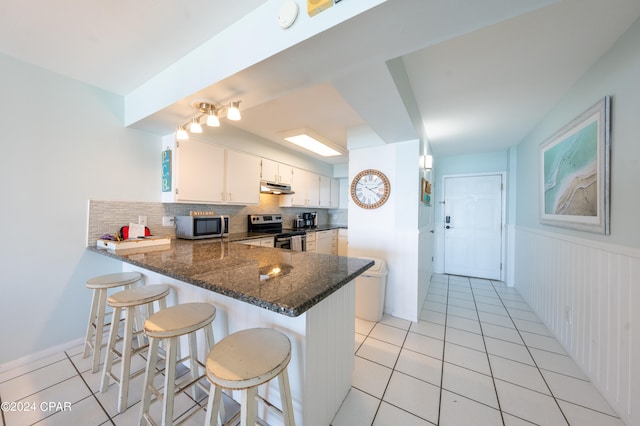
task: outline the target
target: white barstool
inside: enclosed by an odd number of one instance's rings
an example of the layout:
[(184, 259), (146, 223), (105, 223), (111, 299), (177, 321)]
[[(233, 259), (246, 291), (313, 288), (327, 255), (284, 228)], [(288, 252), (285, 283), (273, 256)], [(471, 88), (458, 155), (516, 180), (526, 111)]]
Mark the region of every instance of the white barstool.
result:
[(122, 273), (115, 273), (92, 278), (87, 281), (86, 286), (93, 291), (92, 303), (89, 316), (83, 354), (83, 358), (87, 357), (91, 351), (93, 351), (92, 370), (93, 374), (99, 370), (101, 348), (104, 346), (102, 342), (105, 324), (105, 316), (107, 297), (107, 291), (112, 288), (122, 287), (127, 288), (133, 285), (143, 278), (139, 272), (124, 272)]
[[(118, 412), (122, 413), (127, 407), (129, 380), (145, 372), (145, 368), (130, 374), (132, 357), (146, 348), (139, 339), (138, 347), (134, 350), (132, 345), (133, 337), (143, 334), (143, 330), (134, 330), (134, 322), (138, 308), (146, 307), (145, 319), (154, 313), (153, 303), (157, 301), (160, 309), (166, 309), (166, 297), (170, 291), (170, 287), (164, 283), (160, 285), (150, 285), (132, 288), (115, 293), (108, 298), (107, 304), (113, 308), (113, 316), (100, 387), (100, 392), (106, 392), (111, 378), (119, 385)], [(118, 340), (118, 332), (123, 311), (125, 320), (123, 338)], [(115, 362), (122, 362), (119, 378), (113, 374), (112, 369)], [(116, 347), (119, 340), (122, 340), (122, 349), (120, 353)], [(114, 356), (118, 358), (114, 361)]]
[[(144, 330), (149, 340), (149, 348), (142, 400), (142, 408), (140, 416), (140, 424), (156, 424), (149, 414), (152, 394), (156, 396), (155, 401), (162, 399), (163, 404), (161, 424), (167, 425), (172, 423), (173, 417), (174, 395), (193, 387), (195, 396), (195, 387), (201, 379), (205, 377), (206, 373), (199, 374), (199, 368), (205, 369), (205, 365), (197, 357), (196, 331), (204, 329), (206, 349), (205, 354), (214, 344), (213, 330), (211, 324), (216, 315), (216, 307), (208, 303), (184, 303), (162, 310), (148, 318), (144, 324)], [(163, 393), (152, 384), (156, 373), (156, 364), (160, 340), (165, 341), (165, 355), (164, 385)], [(191, 381), (176, 388), (176, 364), (188, 359), (191, 373)], [(179, 336), (188, 335), (189, 355), (177, 361), (177, 348), (179, 344)]]
[(277, 330), (265, 328), (255, 328), (237, 332), (226, 337), (216, 344), (207, 356), (206, 369), (207, 377), (215, 388), (210, 390), (205, 424), (213, 425), (218, 415), (222, 397), (222, 389), (241, 390), (241, 419), (240, 424), (244, 426), (255, 426), (257, 419), (257, 398), (264, 399), (257, 394), (258, 386), (268, 382), (277, 376), (282, 409), (280, 410), (267, 401), (266, 406), (274, 408), (283, 415), (284, 424), (288, 426), (294, 426), (293, 408), (287, 371), (287, 367), (291, 357), (291, 343), (287, 336)]

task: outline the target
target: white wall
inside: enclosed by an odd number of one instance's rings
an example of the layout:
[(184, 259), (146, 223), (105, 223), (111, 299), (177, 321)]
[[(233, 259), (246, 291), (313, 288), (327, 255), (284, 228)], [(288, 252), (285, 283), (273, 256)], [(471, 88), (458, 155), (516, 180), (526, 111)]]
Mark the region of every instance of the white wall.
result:
[(89, 198), (119, 200), (160, 201), (160, 139), (138, 131), (122, 128), (122, 98), (0, 55), (0, 122), (2, 130), (3, 163), (0, 172), (4, 195), (0, 210), (3, 235), (0, 251), (1, 289), (0, 308), (0, 364), (84, 336), (91, 294), (85, 287), (86, 280), (93, 276), (119, 270), (121, 265), (102, 256), (86, 252), (87, 207)]
[(382, 171), (389, 179), (391, 186), (389, 200), (378, 209), (366, 210), (358, 207), (349, 199), (348, 215), (349, 231), (349, 256), (382, 258), (387, 262), (389, 270), (385, 307), (385, 312), (401, 318), (416, 321), (419, 310), (419, 295), (427, 292), (423, 289), (427, 284), (429, 272), (419, 269), (421, 260), (419, 246), (420, 241), (419, 228), (419, 171), (418, 166), (419, 140), (350, 150), (349, 169), (349, 182), (362, 170), (372, 168)]
[[(640, 343), (640, 293), (638, 286), (640, 279), (640, 227), (638, 223), (639, 200), (637, 187), (640, 164), (639, 122), (640, 99), (640, 24), (638, 20), (576, 84), (547, 116), (518, 147), (517, 156), (516, 255), (515, 285), (569, 353), (629, 426), (640, 424)], [(539, 225), (538, 149), (541, 142), (606, 95), (612, 96), (611, 217), (611, 236), (606, 236)]]

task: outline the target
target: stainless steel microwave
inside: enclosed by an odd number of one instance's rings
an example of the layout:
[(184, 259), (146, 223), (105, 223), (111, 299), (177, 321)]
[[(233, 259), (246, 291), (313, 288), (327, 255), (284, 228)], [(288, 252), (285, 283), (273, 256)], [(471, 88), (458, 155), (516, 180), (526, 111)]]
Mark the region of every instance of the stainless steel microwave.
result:
[(221, 216), (176, 216), (176, 237), (183, 239), (195, 239), (220, 238), (229, 233), (229, 217)]

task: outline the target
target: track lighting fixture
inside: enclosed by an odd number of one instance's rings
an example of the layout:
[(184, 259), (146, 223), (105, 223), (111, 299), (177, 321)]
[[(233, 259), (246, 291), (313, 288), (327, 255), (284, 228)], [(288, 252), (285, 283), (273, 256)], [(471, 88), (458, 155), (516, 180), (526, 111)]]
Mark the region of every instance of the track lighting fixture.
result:
[(239, 109), (239, 105), (241, 101), (233, 101), (227, 105), (220, 107), (216, 107), (212, 104), (208, 102), (199, 102), (193, 106), (198, 109), (200, 113), (188, 122), (178, 127), (176, 133), (176, 140), (187, 140), (189, 137), (188, 132), (193, 133), (202, 133), (203, 131), (200, 121), (203, 116), (206, 116), (206, 125), (209, 127), (220, 127), (220, 122), (218, 114), (226, 109), (226, 117), (230, 120), (237, 121), (241, 119), (241, 115)]

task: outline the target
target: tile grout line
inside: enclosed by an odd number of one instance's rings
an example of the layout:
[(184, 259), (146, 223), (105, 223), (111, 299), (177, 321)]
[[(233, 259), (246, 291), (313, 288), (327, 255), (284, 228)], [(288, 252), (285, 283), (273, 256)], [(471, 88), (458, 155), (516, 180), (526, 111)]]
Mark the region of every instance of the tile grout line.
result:
[(84, 378), (75, 364), (71, 359), (71, 358), (67, 352), (68, 351), (64, 351), (64, 353), (78, 375), (89, 391), (91, 396), (93, 397), (103, 411), (107, 417), (109, 422), (115, 426), (115, 423), (112, 418), (107, 411), (90, 387)]
[[(379, 400), (378, 406), (373, 418), (374, 422), (377, 416), (382, 404), (385, 395), (388, 389), (391, 380), (395, 371), (402, 348), (403, 348), (409, 333), (410, 325), (405, 331), (405, 335), (401, 346), (393, 366), (391, 369), (391, 373), (381, 397)], [(380, 323), (379, 320), (376, 325)], [(377, 341), (378, 339), (373, 338)], [(369, 334), (370, 334), (373, 329), (372, 329)], [(366, 337), (369, 338), (369, 335)], [(396, 328), (398, 327), (393, 327)], [(389, 342), (384, 342), (387, 343)]]
[(445, 309), (444, 317), (443, 336), (443, 343), (442, 356), (441, 371), (440, 384), (439, 397), (437, 423), (438, 426), (440, 424), (440, 420), (442, 409), (443, 389), (444, 373), (445, 360), (446, 344), (447, 324), (448, 320), (449, 300), (450, 280), (450, 276), (447, 276), (447, 289)]
[(490, 374), (493, 385), (497, 403), (498, 405), (498, 411), (499, 411), (503, 426), (505, 425), (504, 414), (502, 410), (500, 398), (497, 389), (496, 383), (496, 379), (493, 374), (493, 368), (491, 363), (484, 333), (483, 329), (483, 325), (478, 312), (477, 308), (477, 304), (474, 290), (471, 284), (471, 280), (468, 277), (469, 285), (474, 304), (476, 307), (476, 313), (478, 322), (480, 329), (480, 334), (482, 338)]
[(506, 311), (508, 316), (513, 324), (518, 334), (522, 340), (526, 349), (543, 381), (547, 387), (549, 391), (551, 396), (556, 404), (567, 424), (567, 425), (571, 425), (560, 405), (557, 398), (553, 392), (550, 387), (531, 351), (528, 345), (522, 336), (521, 332), (505, 305), (500, 293), (496, 290), (495, 285), (493, 280), (488, 280), (493, 288)]

